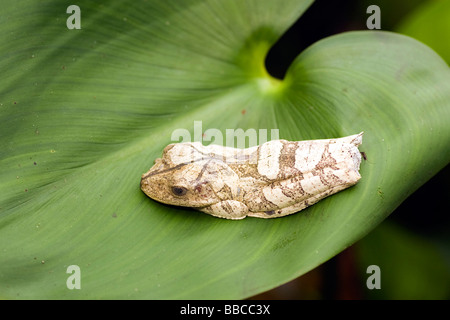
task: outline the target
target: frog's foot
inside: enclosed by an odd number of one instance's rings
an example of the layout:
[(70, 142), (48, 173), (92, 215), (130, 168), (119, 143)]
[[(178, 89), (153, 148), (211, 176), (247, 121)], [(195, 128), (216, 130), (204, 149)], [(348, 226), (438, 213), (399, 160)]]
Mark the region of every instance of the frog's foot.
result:
[(198, 208), (198, 210), (209, 214), (217, 217), (236, 220), (242, 219), (246, 217), (248, 212), (247, 206), (241, 202), (234, 200), (225, 200), (206, 207)]

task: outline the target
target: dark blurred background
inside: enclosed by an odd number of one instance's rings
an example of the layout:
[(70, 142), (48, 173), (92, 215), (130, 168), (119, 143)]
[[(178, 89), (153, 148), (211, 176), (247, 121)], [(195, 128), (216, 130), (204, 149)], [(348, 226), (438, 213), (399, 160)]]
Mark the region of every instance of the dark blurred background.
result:
[[(400, 205), (389, 217), (367, 236), (335, 257), (306, 274), (279, 287), (251, 298), (252, 299), (450, 299), (450, 218), (448, 206), (443, 204), (450, 198), (450, 166), (447, 166)], [(450, 1), (446, 0), (346, 0), (342, 1), (324, 0), (317, 0), (306, 12), (284, 35), (269, 52), (266, 61), (266, 67), (272, 76), (282, 79), (288, 67), (298, 54), (316, 41), (338, 33), (354, 30), (367, 30), (366, 21), (370, 14), (365, 13), (369, 5), (379, 5), (381, 12), (381, 30), (405, 33), (429, 45), (436, 51), (450, 64), (450, 56), (445, 56), (450, 50)], [(367, 267), (373, 264), (381, 267), (381, 289), (368, 290), (366, 280), (371, 275), (366, 273)], [(441, 22), (446, 23), (447, 29), (432, 30)], [(436, 40), (436, 32), (441, 39)]]

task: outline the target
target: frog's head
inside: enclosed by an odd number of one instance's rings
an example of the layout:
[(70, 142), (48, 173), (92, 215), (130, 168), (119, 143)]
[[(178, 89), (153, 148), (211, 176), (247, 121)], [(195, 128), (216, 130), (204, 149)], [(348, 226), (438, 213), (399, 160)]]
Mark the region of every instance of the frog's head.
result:
[(202, 152), (202, 147), (200, 143), (182, 143), (168, 145), (164, 150), (162, 158), (157, 158), (152, 168), (146, 173), (142, 175), (141, 182), (141, 189), (148, 196), (153, 199), (166, 204), (189, 207), (205, 207), (220, 202), (217, 191), (224, 184), (221, 166), (226, 166), (223, 162), (211, 158)]

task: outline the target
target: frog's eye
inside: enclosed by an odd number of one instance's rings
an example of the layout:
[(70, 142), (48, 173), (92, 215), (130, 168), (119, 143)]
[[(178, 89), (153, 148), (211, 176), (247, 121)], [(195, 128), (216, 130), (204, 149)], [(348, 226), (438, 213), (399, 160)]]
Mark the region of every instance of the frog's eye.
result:
[(183, 196), (187, 193), (187, 189), (183, 187), (177, 186), (173, 186), (171, 190), (172, 190), (172, 193), (176, 196)]

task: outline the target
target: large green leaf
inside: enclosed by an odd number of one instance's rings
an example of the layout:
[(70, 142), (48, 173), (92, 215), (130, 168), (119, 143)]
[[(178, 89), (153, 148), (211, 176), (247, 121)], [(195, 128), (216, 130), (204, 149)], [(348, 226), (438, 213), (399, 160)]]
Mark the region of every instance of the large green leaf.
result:
[[(0, 297), (10, 298), (243, 298), (279, 285), (312, 269), (367, 234), (410, 194), (448, 162), (450, 155), (450, 72), (447, 65), (431, 49), (408, 37), (386, 32), (352, 32), (324, 39), (304, 51), (295, 61), (282, 81), (271, 78), (264, 69), (265, 54), (280, 36), (306, 9), (311, 1), (288, 0), (282, 1), (146, 1), (132, 7), (128, 1), (80, 1), (82, 30), (67, 30), (66, 6), (56, 1), (7, 1), (3, 2), (0, 17), (0, 68), (2, 76), (0, 88), (1, 145), (0, 226)], [(150, 200), (139, 189), (140, 178), (171, 140), (172, 131), (182, 128), (192, 130), (196, 120), (201, 120), (203, 129), (216, 128), (225, 134), (226, 129), (279, 129), (280, 138), (295, 140), (338, 137), (365, 131), (362, 149), (368, 157), (361, 167), (362, 179), (356, 186), (328, 198), (298, 214), (271, 220), (247, 218), (239, 222), (219, 219), (192, 210), (170, 207)], [(81, 290), (69, 290), (66, 285), (68, 265), (78, 265), (81, 270)]]

